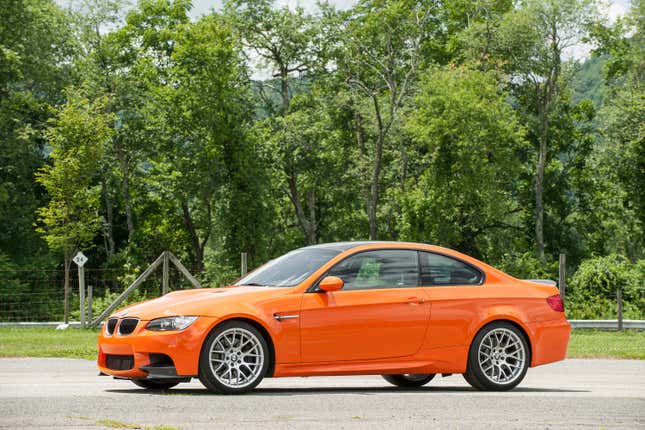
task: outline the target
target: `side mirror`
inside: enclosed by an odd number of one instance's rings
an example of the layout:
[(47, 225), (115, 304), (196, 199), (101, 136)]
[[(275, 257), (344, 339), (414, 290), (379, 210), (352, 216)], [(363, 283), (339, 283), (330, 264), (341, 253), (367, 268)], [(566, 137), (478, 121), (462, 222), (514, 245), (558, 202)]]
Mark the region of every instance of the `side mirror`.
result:
[(327, 276), (321, 280), (318, 286), (321, 290), (327, 292), (331, 292), (341, 290), (345, 282), (341, 278), (334, 276)]

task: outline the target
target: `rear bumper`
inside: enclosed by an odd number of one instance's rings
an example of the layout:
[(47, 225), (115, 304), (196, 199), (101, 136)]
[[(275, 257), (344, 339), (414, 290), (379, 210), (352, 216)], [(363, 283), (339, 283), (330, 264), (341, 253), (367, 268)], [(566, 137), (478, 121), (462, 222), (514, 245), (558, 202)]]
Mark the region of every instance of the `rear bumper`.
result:
[(563, 360), (566, 358), (571, 329), (570, 323), (563, 318), (560, 320), (549, 321), (530, 324), (530, 328), (533, 333), (532, 358), (531, 367)]
[[(98, 356), (97, 363), (100, 372), (120, 378), (136, 379), (151, 378), (157, 379), (174, 377), (178, 379), (197, 375), (201, 348), (205, 337), (216, 322), (216, 318), (206, 317), (200, 317), (187, 329), (180, 331), (157, 332), (145, 330), (145, 326), (148, 321), (140, 321), (133, 333), (129, 335), (122, 335), (114, 334), (109, 336), (102, 330), (98, 338)], [(151, 361), (150, 354), (164, 354), (171, 359), (172, 365), (155, 366)], [(172, 370), (167, 367), (174, 367), (174, 376)]]

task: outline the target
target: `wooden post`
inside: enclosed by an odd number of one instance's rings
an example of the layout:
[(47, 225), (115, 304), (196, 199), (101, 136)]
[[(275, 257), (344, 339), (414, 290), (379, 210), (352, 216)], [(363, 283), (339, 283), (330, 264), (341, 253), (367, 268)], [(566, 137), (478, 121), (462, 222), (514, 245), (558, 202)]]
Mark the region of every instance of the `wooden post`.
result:
[(79, 289), (80, 311), (80, 322), (81, 328), (85, 328), (85, 282), (84, 267), (81, 265), (78, 266)]
[(70, 302), (69, 298), (70, 294), (70, 278), (69, 274), (71, 266), (72, 260), (71, 262), (71, 257), (66, 256), (64, 264), (64, 323), (67, 324), (69, 323), (70, 306)]
[(622, 293), (620, 287), (619, 287), (616, 292), (617, 300), (618, 328), (619, 332), (623, 330), (623, 310)]
[(170, 260), (177, 268), (195, 288), (202, 288), (201, 284), (197, 280), (185, 267), (177, 258), (173, 253), (168, 251), (168, 256)]
[(143, 283), (148, 276), (161, 265), (165, 263), (166, 268), (164, 268), (165, 278), (168, 279), (168, 269), (167, 271), (168, 261), (173, 263), (195, 288), (203, 288), (199, 282), (183, 265), (177, 258), (176, 256), (169, 251), (164, 251), (132, 284), (121, 293), (118, 298), (93, 321), (91, 321), (91, 326), (96, 326), (104, 319), (142, 283)]
[(92, 326), (96, 326), (106, 317), (124, 300), (129, 296), (131, 292), (139, 286), (162, 262), (163, 258), (163, 253), (125, 290), (121, 293), (122, 294), (92, 322)]
[(559, 280), (558, 285), (563, 303), (565, 299), (566, 281), (566, 255), (562, 253), (559, 256)]
[(168, 251), (164, 251), (163, 253), (163, 257), (162, 280), (162, 294), (164, 295), (170, 291), (169, 286), (169, 260)]
[(246, 252), (242, 252), (241, 255), (241, 276), (245, 276), (247, 273), (247, 254)]
[(91, 284), (89, 286), (88, 284), (87, 301), (87, 318), (88, 324), (92, 321), (92, 317), (93, 311), (92, 306), (93, 292), (93, 288)]

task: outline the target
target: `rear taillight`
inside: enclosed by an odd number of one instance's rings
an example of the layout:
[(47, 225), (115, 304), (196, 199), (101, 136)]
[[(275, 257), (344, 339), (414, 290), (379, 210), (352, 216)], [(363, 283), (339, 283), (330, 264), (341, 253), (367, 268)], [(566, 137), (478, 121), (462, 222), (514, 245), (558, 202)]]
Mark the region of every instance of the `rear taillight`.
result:
[(564, 312), (564, 304), (560, 295), (556, 294), (551, 296), (546, 299), (548, 305), (555, 311), (560, 312)]

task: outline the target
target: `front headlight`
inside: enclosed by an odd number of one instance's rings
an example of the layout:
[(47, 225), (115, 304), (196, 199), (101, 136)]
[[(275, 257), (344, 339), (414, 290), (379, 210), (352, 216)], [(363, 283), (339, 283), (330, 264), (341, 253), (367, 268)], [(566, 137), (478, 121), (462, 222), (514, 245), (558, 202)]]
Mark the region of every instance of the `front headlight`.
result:
[(146, 330), (159, 331), (170, 331), (183, 330), (190, 326), (198, 317), (196, 316), (175, 316), (171, 317), (166, 317), (154, 319), (149, 322), (146, 326)]

